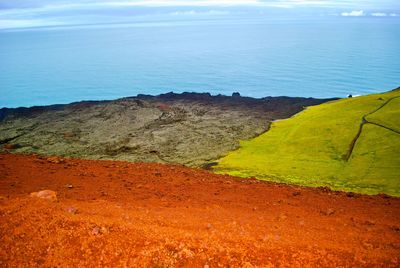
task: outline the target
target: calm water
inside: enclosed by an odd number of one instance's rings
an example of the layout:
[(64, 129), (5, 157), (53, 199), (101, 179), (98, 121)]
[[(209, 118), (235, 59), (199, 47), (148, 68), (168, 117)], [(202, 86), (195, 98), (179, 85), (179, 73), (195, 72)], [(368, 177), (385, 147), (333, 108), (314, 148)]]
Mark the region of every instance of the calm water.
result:
[(300, 21), (277, 21), (258, 19), (180, 22), (145, 23), (141, 24), (10, 31), (0, 31), (0, 107), (10, 107), (65, 103), (82, 100), (112, 99), (125, 96), (132, 96), (139, 93), (156, 94), (171, 91), (177, 92), (190, 91), (230, 94), (234, 91), (239, 91), (244, 95), (258, 97), (283, 95), (294, 96), (329, 97), (344, 96), (349, 93), (362, 94), (387, 90), (400, 86), (400, 18), (337, 18), (328, 20)]

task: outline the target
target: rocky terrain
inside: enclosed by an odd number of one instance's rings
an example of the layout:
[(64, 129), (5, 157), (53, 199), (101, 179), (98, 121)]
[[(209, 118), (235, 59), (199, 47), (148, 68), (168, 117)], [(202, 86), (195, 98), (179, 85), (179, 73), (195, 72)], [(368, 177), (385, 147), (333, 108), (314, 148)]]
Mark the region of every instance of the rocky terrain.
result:
[(0, 110), (0, 150), (18, 153), (37, 153), (43, 155), (55, 155), (68, 157), (92, 159), (108, 159), (144, 162), (178, 163), (190, 166), (210, 166), (214, 160), (237, 148), (240, 140), (250, 139), (268, 130), (271, 121), (289, 117), (300, 111), (306, 106), (317, 105), (328, 100), (305, 98), (269, 97), (260, 99), (248, 98), (235, 94), (231, 97), (206, 94), (185, 93), (181, 94), (168, 93), (157, 96), (142, 95), (110, 101), (81, 102), (63, 105), (10, 109), (4, 108)]
[(384, 195), (370, 196), (331, 191), (325, 188), (304, 188), (213, 174), (203, 170), (174, 165), (147, 163), (50, 158), (0, 153), (0, 267), (238, 267), (400, 267), (400, 199)]

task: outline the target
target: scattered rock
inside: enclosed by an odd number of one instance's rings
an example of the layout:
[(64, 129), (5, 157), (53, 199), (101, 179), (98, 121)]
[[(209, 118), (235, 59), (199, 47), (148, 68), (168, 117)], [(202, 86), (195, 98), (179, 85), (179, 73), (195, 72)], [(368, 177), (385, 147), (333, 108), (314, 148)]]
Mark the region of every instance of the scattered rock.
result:
[(280, 221), (282, 221), (287, 219), (287, 215), (283, 213), (281, 214), (276, 218)]
[(160, 103), (155, 106), (160, 110), (164, 112), (167, 112), (171, 110), (171, 107), (168, 105), (164, 103)]
[(33, 192), (29, 195), (32, 197), (35, 197), (51, 201), (55, 202), (56, 200), (57, 202), (57, 193), (55, 191), (49, 190), (43, 190), (38, 192)]
[(395, 232), (400, 232), (400, 226), (399, 226), (394, 225), (389, 228), (391, 229)]
[(388, 195), (383, 193), (379, 193), (378, 196), (384, 199), (389, 199), (392, 198)]
[(66, 184), (65, 187), (69, 189), (71, 189), (75, 187), (71, 184)]
[(91, 234), (94, 235), (100, 235), (101, 233), (101, 228), (97, 226), (96, 226), (92, 229)]
[(13, 150), (18, 148), (18, 145), (16, 144), (4, 144), (3, 147), (4, 149), (9, 150)]
[(365, 242), (362, 242), (363, 247), (368, 250), (370, 250), (374, 249), (374, 248), (373, 244), (372, 244), (368, 242), (364, 241)]
[(64, 163), (65, 161), (59, 157), (55, 156), (53, 157), (48, 157), (46, 160), (51, 163), (57, 164)]
[(356, 198), (357, 196), (358, 195), (353, 192), (348, 192), (347, 191), (346, 196), (352, 198)]
[(208, 170), (209, 170), (213, 169), (211, 168), (217, 165), (219, 163), (215, 162), (208, 162), (210, 163), (206, 163), (201, 166), (201, 168)]
[(371, 226), (376, 224), (375, 221), (371, 220), (367, 220), (366, 219), (365, 224)]
[(292, 193), (292, 196), (297, 196), (301, 195), (301, 192), (297, 191), (296, 191)]
[(320, 211), (321, 214), (327, 216), (333, 215), (336, 211), (333, 209), (330, 208), (325, 211)]
[(240, 97), (241, 96), (239, 92), (234, 92), (233, 94), (232, 92), (232, 97)]
[(67, 139), (71, 139), (76, 137), (75, 133), (71, 132), (65, 132), (63, 135), (64, 138)]
[(106, 227), (102, 227), (96, 226), (91, 230), (91, 234), (93, 235), (97, 235), (95, 236), (103, 234), (108, 233), (108, 229)]
[(331, 193), (332, 192), (330, 188), (325, 186), (321, 187), (317, 187), (317, 190), (318, 188), (321, 192), (326, 193)]
[(74, 215), (78, 213), (78, 209), (74, 207), (69, 207), (65, 210), (69, 213), (71, 214), (75, 214)]

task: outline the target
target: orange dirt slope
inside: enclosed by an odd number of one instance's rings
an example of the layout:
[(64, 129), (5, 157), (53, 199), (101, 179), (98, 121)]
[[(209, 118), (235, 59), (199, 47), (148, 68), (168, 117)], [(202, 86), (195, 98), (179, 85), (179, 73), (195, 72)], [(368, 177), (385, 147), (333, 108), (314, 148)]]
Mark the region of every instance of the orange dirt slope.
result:
[[(398, 267), (400, 263), (400, 199), (383, 196), (366, 196), (330, 191), (326, 189), (314, 189), (289, 186), (212, 174), (204, 170), (158, 164), (136, 164), (121, 162), (50, 158), (7, 154), (0, 154), (0, 267), (96, 267), (100, 266), (115, 267), (227, 267), (330, 267), (334, 266), (359, 267)], [(38, 198), (29, 194), (45, 189), (57, 191), (57, 201)]]

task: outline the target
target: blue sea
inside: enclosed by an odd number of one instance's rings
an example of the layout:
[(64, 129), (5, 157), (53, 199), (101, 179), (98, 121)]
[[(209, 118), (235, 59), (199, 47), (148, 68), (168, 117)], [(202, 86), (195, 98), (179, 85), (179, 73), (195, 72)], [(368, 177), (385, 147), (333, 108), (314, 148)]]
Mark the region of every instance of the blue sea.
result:
[(400, 18), (331, 18), (287, 20), (255, 18), (185, 21), (165, 21), (121, 24), (5, 30), (0, 31), (0, 107), (13, 107), (67, 103), (75, 101), (112, 99), (140, 94), (158, 94), (168, 92), (206, 92), (229, 95), (237, 91), (245, 96), (260, 97), (268, 96), (343, 97), (349, 94), (357, 95), (390, 90), (400, 86)]

